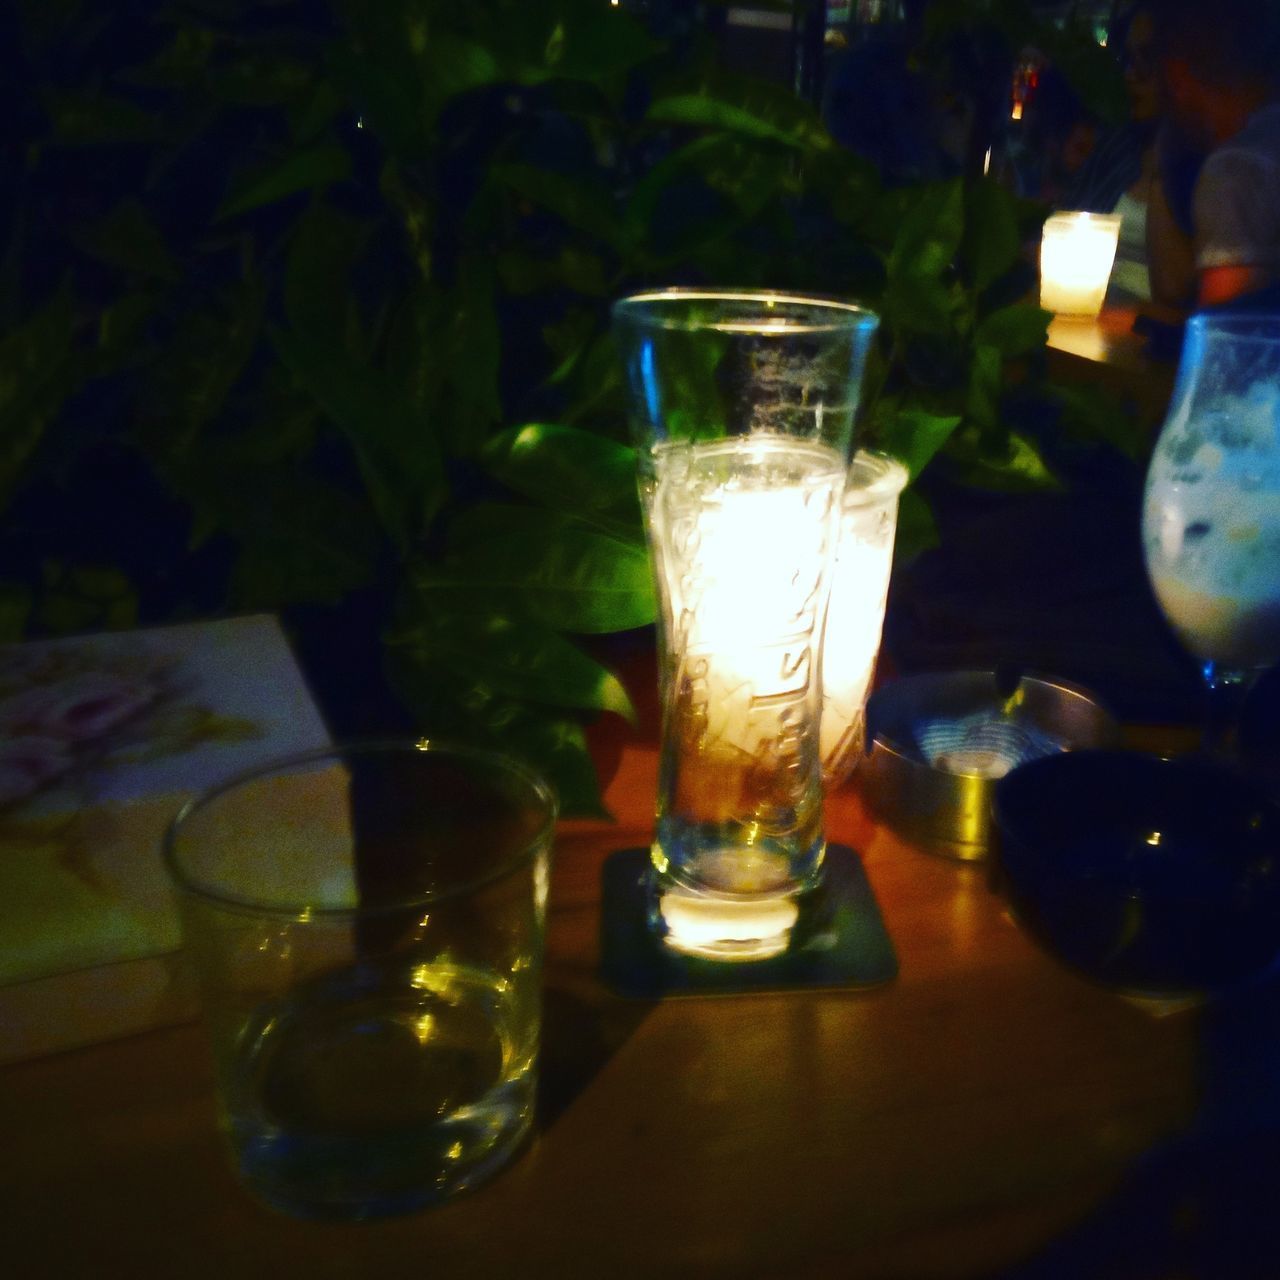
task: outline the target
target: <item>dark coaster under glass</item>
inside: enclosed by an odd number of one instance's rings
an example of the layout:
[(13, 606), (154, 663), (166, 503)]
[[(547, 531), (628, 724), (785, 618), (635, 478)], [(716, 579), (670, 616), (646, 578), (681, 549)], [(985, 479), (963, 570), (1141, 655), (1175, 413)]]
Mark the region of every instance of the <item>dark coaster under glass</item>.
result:
[(827, 848), (822, 886), (804, 899), (788, 950), (766, 959), (743, 961), (708, 960), (667, 948), (652, 926), (648, 849), (638, 848), (618, 851), (607, 858), (602, 875), (601, 966), (603, 979), (618, 994), (633, 998), (650, 999), (676, 995), (721, 994), (813, 988), (866, 988), (892, 981), (898, 970), (897, 957), (858, 854), (844, 845), (831, 845)]

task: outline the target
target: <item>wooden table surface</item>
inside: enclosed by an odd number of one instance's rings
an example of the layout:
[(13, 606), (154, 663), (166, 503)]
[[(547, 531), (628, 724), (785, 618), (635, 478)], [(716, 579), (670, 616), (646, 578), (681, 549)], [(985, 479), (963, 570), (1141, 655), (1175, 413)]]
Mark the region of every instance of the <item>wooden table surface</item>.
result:
[(597, 976), (598, 893), (602, 863), (611, 850), (648, 842), (656, 773), (655, 751), (629, 744), (607, 795), (618, 823), (565, 823), (558, 844), (549, 918), (543, 1103), (535, 1142), (498, 1180), (444, 1208), (373, 1225), (339, 1226), (294, 1222), (260, 1208), (240, 1189), (225, 1162), (214, 1123), (211, 1073), (199, 1027), (182, 1027), (8, 1067), (0, 1073), (2, 1252), (18, 1276), (388, 1275), (473, 1276), (808, 1276), (947, 1277), (985, 1275), (1028, 1258), (1104, 1213), (1136, 1161), (1188, 1130), (1198, 1107), (1201, 1011), (1156, 1015), (1071, 975), (1040, 953), (1012, 921), (981, 867), (939, 860), (908, 847), (869, 819), (850, 785), (829, 800), (828, 834), (858, 849), (901, 962), (898, 979), (881, 989), (629, 1002), (610, 995)]
[(1181, 322), (1178, 314), (1149, 305), (1139, 311), (1138, 307), (1108, 303), (1096, 319), (1054, 317), (1048, 329), (1048, 351), (1051, 373), (1065, 380), (1083, 379), (1111, 390), (1153, 432), (1163, 422), (1175, 380), (1177, 359), (1153, 356), (1149, 339), (1133, 331), (1140, 314), (1166, 325)]

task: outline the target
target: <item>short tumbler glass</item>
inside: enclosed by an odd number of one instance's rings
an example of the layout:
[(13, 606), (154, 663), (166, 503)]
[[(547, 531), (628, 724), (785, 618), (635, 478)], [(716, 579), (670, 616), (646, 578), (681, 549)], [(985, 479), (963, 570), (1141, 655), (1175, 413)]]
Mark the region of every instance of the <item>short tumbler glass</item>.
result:
[(186, 806), (167, 835), (165, 858), (177, 892), (186, 945), (199, 979), (215, 1061), (221, 1121), (240, 1174), (251, 1191), (275, 1209), (311, 1218), (364, 1219), (436, 1204), (498, 1171), (532, 1127), (540, 1027), (540, 979), (555, 797), (541, 778), (497, 754), (426, 742), (370, 743), (289, 758), (238, 776)]

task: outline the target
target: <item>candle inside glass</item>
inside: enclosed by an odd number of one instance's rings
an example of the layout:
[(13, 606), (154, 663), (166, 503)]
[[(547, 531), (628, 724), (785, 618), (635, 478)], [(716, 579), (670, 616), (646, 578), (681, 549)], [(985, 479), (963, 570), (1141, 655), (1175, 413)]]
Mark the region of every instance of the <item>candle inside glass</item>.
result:
[(1044, 224), (1041, 251), (1041, 306), (1060, 315), (1084, 318), (1096, 317), (1101, 310), (1115, 257), (1121, 220), (1119, 216), (1074, 212), (1051, 215)]
[[(653, 857), (661, 876), (660, 905), (671, 946), (700, 951), (698, 922), (709, 904), (681, 903), (687, 897), (731, 895), (733, 910), (720, 919), (736, 924), (742, 937), (720, 938), (721, 950), (758, 956), (783, 949), (796, 914), (792, 898), (815, 882), (825, 849), (818, 734), (820, 687), (818, 658), (845, 467), (839, 453), (827, 447), (778, 437), (758, 436), (665, 448), (656, 457), (656, 482), (649, 498), (650, 527), (656, 553), (666, 644), (662, 670), (666, 726)], [(745, 936), (764, 925), (769, 938)]]
[(613, 307), (614, 331), (622, 359), (660, 608), (658, 622), (663, 717), (655, 830), (646, 887), (650, 928), (665, 946), (715, 960), (752, 960), (796, 946), (795, 931), (809, 929), (825, 856), (820, 745), (822, 632), (862, 372), (879, 320), (855, 303), (758, 290), (664, 289), (621, 299)]

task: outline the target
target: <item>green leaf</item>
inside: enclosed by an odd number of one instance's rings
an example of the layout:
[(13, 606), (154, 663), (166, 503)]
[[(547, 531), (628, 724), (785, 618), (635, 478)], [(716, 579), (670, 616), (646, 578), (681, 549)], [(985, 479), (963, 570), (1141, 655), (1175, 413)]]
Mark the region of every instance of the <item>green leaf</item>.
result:
[(129, 70), (124, 78), (129, 84), (151, 88), (180, 89), (199, 81), (209, 64), (212, 55), (223, 41), (217, 32), (190, 20), (177, 28), (170, 44), (153, 56), (149, 62)]
[(952, 315), (961, 296), (958, 284), (951, 279), (951, 271), (959, 248), (963, 227), (963, 188), (959, 179), (916, 189), (912, 194), (912, 203), (900, 223), (887, 264), (888, 279), (884, 306), (897, 326), (926, 333), (946, 332), (952, 325)]
[(448, 667), (423, 658), (404, 646), (388, 650), (388, 673), (401, 697), (415, 710), (418, 729), (493, 748), (519, 758), (550, 781), (559, 797), (563, 815), (609, 817), (601, 803), (599, 783), (581, 724), (573, 717), (549, 715), (545, 705), (532, 705), (500, 694), (480, 681), (466, 680)]
[[(560, 16), (543, 50), (544, 71), (559, 78), (584, 80), (596, 83), (608, 80), (639, 65), (661, 51), (663, 47), (650, 36), (644, 25), (617, 7), (595, 0), (558, 0), (556, 7)], [(535, 81), (542, 78), (542, 68), (535, 73), (531, 67), (521, 78)]]
[(449, 315), (444, 327), (443, 372), (449, 395), (439, 428), (456, 452), (464, 456), (472, 455), (503, 416), (499, 384), (502, 352), (502, 338), (495, 301), (494, 270), (491, 260), (480, 253), (467, 254), (458, 265), (458, 282), (448, 298)]
[(927, 550), (939, 545), (940, 540), (937, 526), (929, 501), (913, 486), (904, 491), (900, 497), (894, 549), (894, 564), (906, 564)]
[(701, 174), (703, 163), (710, 163), (714, 155), (724, 149), (727, 139), (718, 133), (698, 137), (664, 156), (646, 170), (636, 183), (627, 200), (623, 216), (631, 238), (637, 241), (650, 226), (660, 202), (676, 182), (691, 172)]
[(426, 618), (420, 626), (399, 629), (391, 643), (409, 646), (420, 661), (443, 664), (464, 679), (481, 682), (504, 695), (560, 707), (614, 712), (634, 723), (634, 710), (625, 690), (617, 678), (552, 629), (527, 616), (517, 615), (500, 605), (475, 613), (460, 613), (434, 606), (429, 588), (422, 593), (420, 607)]
[[(465, 554), (468, 549), (485, 542), (515, 538), (543, 539), (568, 527), (581, 531), (586, 527), (572, 515), (557, 511), (546, 511), (526, 505), (481, 501), (468, 504), (450, 519), (446, 545), (455, 554)], [(456, 577), (431, 582), (435, 590), (446, 589), (461, 602), (468, 600), (466, 584), (459, 585)]]
[(368, 224), (340, 212), (322, 200), (313, 201), (295, 224), (289, 240), (283, 295), (285, 314), (292, 329), (309, 334), (314, 340), (340, 346), (344, 341), (352, 308), (350, 276), (366, 245), (371, 230)]
[(980, 293), (1011, 270), (1018, 261), (1021, 248), (1015, 199), (993, 179), (984, 177), (969, 184), (965, 192), (965, 216), (961, 257), (975, 293)]
[(302, 191), (326, 187), (350, 177), (350, 157), (344, 148), (329, 143), (291, 151), (279, 162), (248, 176), (237, 183), (217, 211), (214, 221), (220, 221), (278, 201)]
[(964, 461), (961, 473), (966, 482), (980, 488), (1003, 492), (1025, 492), (1062, 488), (1061, 484), (1045, 463), (1036, 447), (1025, 437), (1017, 433), (1009, 432), (1002, 450), (989, 445), (979, 455), (971, 453)]
[(1033, 304), (1019, 303), (991, 313), (978, 326), (974, 339), (977, 346), (998, 350), (1003, 358), (1015, 358), (1043, 348), (1047, 341), (1047, 330), (1053, 314)]
[(344, 109), (350, 110), (335, 84), (329, 80), (321, 80), (298, 100), (289, 104), (288, 113), (292, 138), (296, 144), (309, 144), (327, 128)]
[(45, 560), (41, 566), (42, 585), (35, 611), (35, 618), (41, 628), (59, 634), (96, 630), (117, 630), (129, 628), (137, 624), (138, 604), (137, 593), (128, 577), (116, 567), (97, 564), (70, 565), (60, 560)]
[(365, 0), (353, 0), (340, 6), (343, 15), (346, 39), (331, 50), (332, 66), (344, 99), (351, 102), (362, 127), (369, 129), (398, 158), (418, 160), (429, 143), (426, 129), (440, 102), (428, 103), (429, 87), (425, 84), (420, 63), (410, 50), (404, 26), (404, 6), (399, 4), (370, 4)]
[(611, 816), (604, 807), (600, 794), (599, 779), (588, 748), (582, 723), (567, 717), (552, 717), (522, 709), (514, 709), (497, 724), (493, 745), (522, 759), (549, 779), (559, 798), (562, 813), (568, 816), (607, 818)]
[(431, 281), (433, 273), (433, 256), (432, 233), (440, 212), (438, 205), (408, 179), (402, 166), (390, 160), (383, 168), (379, 184), (383, 198), (400, 219), (407, 239), (410, 256), (423, 282)]
[(966, 419), (985, 428), (998, 427), (1000, 411), (1000, 398), (1003, 386), (1003, 357), (999, 349), (993, 346), (978, 346), (974, 350), (966, 399)]
[(912, 479), (918, 476), (931, 459), (946, 443), (963, 419), (958, 415), (937, 415), (918, 408), (900, 408), (890, 416), (889, 421), (878, 425), (877, 440), (879, 446), (896, 457), (907, 466)]
[(218, 100), (233, 105), (255, 107), (284, 107), (302, 103), (311, 92), (315, 83), (314, 70), (310, 65), (295, 58), (284, 56), (276, 49), (244, 48), (245, 42), (240, 42), (241, 50), (236, 57), (216, 64), (207, 78), (208, 90)]
[(153, 142), (160, 134), (158, 117), (124, 98), (106, 94), (77, 91), (45, 94), (44, 104), (52, 120), (55, 143), (67, 146), (91, 146), (113, 144), (139, 144)]
[(792, 134), (744, 109), (703, 94), (679, 94), (655, 100), (649, 107), (646, 118), (653, 123), (693, 125), (742, 133), (752, 137), (781, 143), (787, 146), (799, 146), (801, 141)]
[(73, 301), (65, 289), (18, 327), (0, 338), (0, 503), (4, 503), (67, 396), (76, 389), (72, 346), (74, 322)]
[(583, 306), (571, 306), (556, 319), (543, 326), (540, 336), (549, 351), (560, 363), (547, 380), (550, 386), (562, 381), (569, 375), (578, 360), (582, 358), (593, 340), (600, 332), (600, 316), (595, 308)]
[(509, 508), (504, 531), (456, 550), (445, 563), (444, 578), (461, 592), (476, 591), (490, 597), (495, 590), (509, 592), (534, 616), (560, 630), (589, 634), (631, 629), (652, 623), (656, 608), (647, 549), (603, 534), (556, 514), (532, 508)]
[[(658, 161), (638, 180), (630, 196), (624, 216), (633, 238), (652, 231), (661, 209), (692, 178), (726, 198), (739, 218), (753, 218), (780, 194), (795, 195), (801, 180), (793, 167), (781, 162), (772, 148), (761, 148), (754, 141), (730, 134), (710, 134), (697, 138)], [(723, 223), (719, 229), (722, 236), (726, 228)]]
[(447, 362), (439, 357), (437, 349), (441, 333), (446, 331), (452, 319), (452, 312), (447, 295), (436, 287), (415, 280), (401, 299), (388, 320), (384, 345), (386, 371), (407, 414), (424, 424), (440, 413), (440, 392), (448, 371)]
[(281, 358), (334, 424), (340, 428), (353, 450), (373, 507), (392, 542), (403, 554), (421, 534), (440, 500), (442, 488), (442, 463), (438, 442), (408, 410), (395, 385), (376, 368), (356, 362), (343, 353), (301, 333), (275, 330), (271, 337)]
[(1054, 384), (1048, 388), (1049, 395), (1061, 408), (1063, 433), (1077, 439), (1090, 439), (1104, 442), (1135, 462), (1145, 462), (1151, 443), (1149, 432), (1139, 415), (1127, 411), (1111, 392), (1102, 387), (1080, 383), (1068, 385)]
[(653, 123), (689, 125), (735, 133), (747, 138), (819, 154), (834, 149), (834, 143), (816, 111), (785, 86), (765, 79), (711, 69), (702, 73), (702, 80), (693, 91), (660, 93), (651, 104), (646, 118)]
[(641, 541), (643, 537), (642, 520), (637, 492), (635, 450), (591, 432), (558, 425), (532, 423), (506, 430), (488, 442), (481, 457), (490, 473), (508, 487), (554, 510), (569, 512), (598, 525), (614, 535)]
[(489, 172), (491, 180), (529, 201), (555, 214), (569, 225), (615, 247), (625, 246), (626, 237), (612, 192), (603, 181), (574, 176), (527, 164), (506, 163), (493, 165)]
[(203, 306), (191, 306), (179, 312), (178, 322), (168, 341), (163, 359), (152, 363), (142, 397), (139, 433), (156, 458), (178, 453), (221, 413), (253, 356), (262, 333), (264, 300), (259, 279), (250, 278), (231, 286)]
[(343, 491), (290, 465), (227, 473), (211, 463), (203, 474), (186, 477), (186, 491), (197, 521), (230, 535), (240, 550), (231, 578), (232, 604), (239, 609), (277, 609), (291, 603), (338, 603), (351, 591), (368, 586), (375, 578), (380, 548), (375, 527), (362, 507)]
[(178, 277), (177, 267), (161, 234), (142, 204), (135, 199), (127, 198), (119, 203), (105, 218), (88, 228), (70, 227), (68, 233), (74, 244), (84, 252), (99, 261), (144, 277), (170, 282)]
[(857, 240), (869, 250), (876, 246), (871, 231), (871, 221), (883, 201), (881, 181), (877, 167), (873, 162), (842, 147), (828, 149), (808, 158), (806, 164), (806, 184), (811, 191), (822, 197), (832, 217), (854, 229)]
[(433, 116), (449, 99), (468, 91), (495, 83), (502, 78), (501, 68), (489, 48), (478, 42), (445, 30), (434, 30), (427, 35), (422, 57), (423, 81), (433, 101), (428, 114)]
[(613, 287), (601, 256), (583, 247), (567, 245), (561, 247), (556, 258), (546, 258), (522, 246), (513, 246), (502, 251), (496, 259), (497, 272), (506, 290), (518, 296), (531, 294), (541, 290), (566, 289), (575, 294), (602, 298), (612, 294)]
[(937, 279), (952, 266), (960, 246), (964, 225), (963, 184), (958, 179), (913, 189), (913, 205), (900, 225), (889, 260), (890, 277), (922, 281)]

